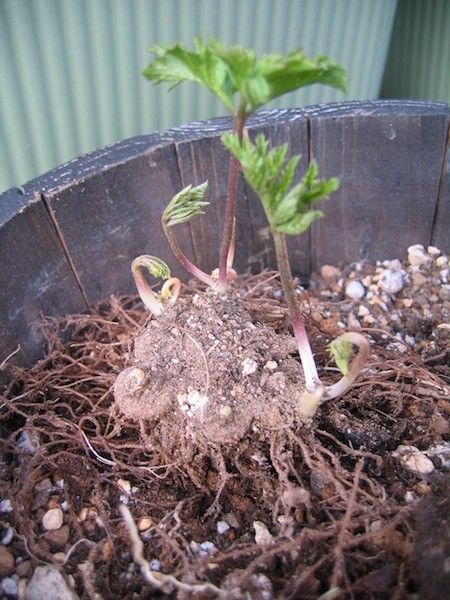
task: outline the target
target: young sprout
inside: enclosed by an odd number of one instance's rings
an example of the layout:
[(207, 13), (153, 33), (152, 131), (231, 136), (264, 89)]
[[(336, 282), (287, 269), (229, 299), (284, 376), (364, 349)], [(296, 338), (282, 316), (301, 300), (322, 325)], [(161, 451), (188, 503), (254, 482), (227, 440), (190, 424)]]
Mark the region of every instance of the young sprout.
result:
[[(300, 156), (286, 160), (287, 145), (283, 145), (270, 150), (268, 141), (261, 135), (257, 136), (255, 144), (246, 138), (241, 140), (233, 134), (223, 134), (222, 139), (223, 143), (240, 162), (245, 177), (260, 199), (269, 223), (270, 229), (273, 236), (279, 272), (284, 293), (289, 309), (293, 328), (304, 372), (306, 391), (301, 398), (299, 408), (300, 414), (304, 417), (312, 416), (322, 402), (340, 396), (346, 391), (362, 368), (369, 354), (369, 346), (367, 341), (362, 335), (354, 333), (345, 333), (331, 344), (331, 351), (338, 359), (337, 365), (343, 370), (343, 376), (337, 384), (326, 387), (320, 381), (294, 285), (285, 238), (285, 234), (297, 235), (306, 231), (315, 220), (324, 216), (320, 210), (315, 210), (311, 207), (315, 202), (325, 199), (339, 187), (339, 180), (335, 178), (321, 180), (317, 178), (318, 168), (314, 161), (310, 163), (305, 174), (299, 183), (290, 188)], [(352, 344), (359, 346), (359, 351), (352, 363), (348, 366)]]
[[(346, 87), (346, 73), (341, 67), (323, 56), (312, 59), (307, 57), (300, 51), (294, 51), (284, 55), (270, 54), (257, 57), (254, 52), (239, 46), (227, 46), (212, 38), (206, 43), (197, 37), (194, 41), (195, 51), (190, 51), (179, 44), (169, 47), (157, 46), (151, 49), (156, 56), (143, 73), (146, 78), (157, 84), (164, 82), (172, 84), (172, 88), (184, 81), (191, 81), (206, 87), (220, 100), (232, 116), (234, 133), (241, 140), (247, 118), (256, 110), (277, 97), (311, 84), (320, 83), (345, 91)], [(220, 250), (218, 281), (218, 289), (226, 289), (230, 279), (229, 274), (232, 265), (233, 251), (229, 249), (234, 245), (234, 222), (237, 198), (239, 163), (233, 155), (230, 160), (223, 232)]]
[[(159, 316), (164, 311), (165, 303), (172, 305), (176, 303), (181, 289), (181, 283), (179, 279), (170, 276), (170, 270), (166, 263), (157, 257), (149, 255), (141, 255), (134, 259), (131, 266), (132, 274), (140, 297), (146, 308), (151, 312), (153, 316)], [(165, 280), (163, 285), (159, 294), (154, 292), (150, 287), (144, 275), (144, 268), (153, 276)]]

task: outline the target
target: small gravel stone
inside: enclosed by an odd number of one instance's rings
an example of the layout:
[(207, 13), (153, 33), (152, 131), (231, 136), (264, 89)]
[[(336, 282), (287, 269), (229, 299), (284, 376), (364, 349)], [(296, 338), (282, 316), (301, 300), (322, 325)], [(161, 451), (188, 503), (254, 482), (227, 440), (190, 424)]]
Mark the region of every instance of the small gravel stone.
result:
[(54, 530), (58, 529), (62, 526), (63, 522), (63, 511), (59, 508), (52, 508), (45, 513), (42, 519), (42, 525), (44, 529), (49, 530)]
[(70, 531), (68, 525), (64, 525), (58, 529), (51, 530), (46, 534), (45, 538), (49, 543), (53, 551), (54, 550), (62, 550), (67, 543), (69, 538)]
[(253, 521), (253, 527), (255, 531), (255, 540), (256, 544), (261, 545), (268, 545), (272, 544), (274, 540), (272, 535), (269, 531), (267, 527), (263, 522), (259, 521)]
[(14, 531), (12, 527), (7, 526), (6, 530), (1, 539), (0, 542), (2, 545), (6, 546), (10, 544), (12, 540), (14, 535)]
[(273, 360), (270, 360), (265, 363), (264, 368), (265, 368), (272, 371), (277, 369), (278, 364), (277, 363), (277, 362)]
[(388, 294), (394, 295), (403, 289), (403, 277), (401, 271), (394, 271), (387, 268), (381, 275), (379, 282), (379, 285), (382, 290)]
[(13, 555), (8, 549), (3, 546), (0, 546), (0, 577), (4, 577), (8, 575), (14, 571), (15, 564)]
[(121, 491), (126, 494), (130, 494), (131, 490), (131, 483), (127, 480), (122, 479), (118, 479), (117, 483)]
[(320, 273), (323, 278), (327, 281), (335, 281), (339, 278), (340, 272), (338, 268), (334, 266), (328, 265), (323, 265), (321, 268)]
[(207, 556), (217, 551), (217, 549), (214, 543), (210, 541), (203, 541), (199, 546), (198, 552), (200, 556)]
[(431, 245), (427, 247), (427, 252), (430, 256), (434, 257), (438, 257), (441, 253), (440, 249), (434, 246), (431, 246)]
[(414, 286), (416, 287), (420, 287), (426, 284), (427, 280), (426, 276), (419, 272), (414, 272), (412, 275), (412, 281)]
[(20, 578), (29, 576), (31, 572), (32, 566), (32, 564), (30, 560), (23, 560), (23, 561), (17, 564), (16, 567), (16, 573)]
[(353, 330), (362, 328), (361, 327), (361, 325), (356, 317), (351, 313), (350, 312), (347, 318), (347, 325), (348, 329), (353, 329)]
[(448, 257), (444, 255), (437, 258), (435, 262), (438, 267), (442, 267), (447, 266), (448, 262)]
[(26, 591), (26, 600), (79, 600), (79, 596), (71, 589), (58, 569), (51, 566), (38, 566), (35, 570)]
[(161, 566), (160, 561), (156, 559), (152, 559), (149, 564), (152, 571), (157, 571), (157, 572), (161, 570)]
[(19, 436), (17, 440), (17, 444), (20, 450), (26, 454), (33, 455), (36, 453), (39, 448), (39, 434), (33, 431), (31, 434), (27, 431), (22, 431)]
[(360, 305), (358, 309), (358, 316), (363, 317), (369, 315), (370, 313), (369, 309), (365, 306), (364, 305)]
[(253, 374), (258, 368), (258, 364), (254, 359), (250, 358), (245, 358), (241, 363), (241, 367), (242, 373), (245, 377), (246, 376)]
[(148, 529), (154, 525), (154, 522), (152, 518), (147, 516), (144, 516), (139, 519), (138, 524), (138, 530), (140, 531), (144, 531)]
[(11, 500), (7, 499), (3, 499), (0, 503), (0, 512), (3, 513), (8, 513), (12, 512), (13, 508), (12, 505)]
[(425, 251), (422, 245), (414, 245), (409, 247), (407, 251), (408, 253), (408, 260), (411, 266), (420, 266), (429, 263), (432, 259)]
[(217, 528), (217, 532), (221, 535), (223, 534), (230, 529), (230, 525), (225, 521), (218, 521), (216, 526)]
[(358, 281), (353, 280), (349, 282), (346, 286), (345, 291), (346, 296), (354, 300), (358, 300), (364, 297), (365, 293), (365, 289), (363, 285)]
[(7, 577), (2, 580), (1, 584), (3, 591), (8, 597), (13, 598), (17, 597), (18, 595), (18, 586), (16, 582), (13, 578), (9, 577)]
[(403, 467), (412, 472), (419, 474), (428, 474), (434, 471), (434, 464), (428, 457), (415, 446), (405, 445), (400, 445), (393, 454), (394, 457), (398, 458)]

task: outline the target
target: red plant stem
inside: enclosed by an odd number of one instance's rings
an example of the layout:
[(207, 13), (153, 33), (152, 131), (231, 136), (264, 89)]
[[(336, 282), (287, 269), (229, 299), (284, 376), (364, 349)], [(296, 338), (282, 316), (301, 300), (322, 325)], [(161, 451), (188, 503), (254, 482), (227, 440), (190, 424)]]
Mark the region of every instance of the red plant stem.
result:
[(310, 345), (305, 326), (305, 321), (300, 309), (296, 293), (294, 287), (293, 280), (285, 238), (283, 234), (273, 231), (273, 235), (277, 262), (284, 294), (290, 313), (292, 325), (302, 364), (304, 370), (306, 390), (312, 393), (320, 383), (315, 362)]
[(202, 282), (212, 287), (216, 283), (211, 276), (204, 272), (195, 265), (184, 255), (174, 234), (171, 228), (162, 221), (163, 229), (173, 253), (185, 269)]
[[(227, 283), (227, 262), (230, 246), (233, 242), (234, 228), (234, 223), (237, 199), (238, 179), (240, 164), (238, 160), (233, 156), (230, 157), (227, 191), (227, 197), (225, 209), (224, 227), (223, 232), (220, 250), (219, 267), (219, 279), (218, 277), (219, 286), (226, 287)], [(242, 140), (243, 132), (246, 118), (245, 109), (241, 103), (241, 105), (234, 120), (234, 131), (238, 136), (239, 140)]]

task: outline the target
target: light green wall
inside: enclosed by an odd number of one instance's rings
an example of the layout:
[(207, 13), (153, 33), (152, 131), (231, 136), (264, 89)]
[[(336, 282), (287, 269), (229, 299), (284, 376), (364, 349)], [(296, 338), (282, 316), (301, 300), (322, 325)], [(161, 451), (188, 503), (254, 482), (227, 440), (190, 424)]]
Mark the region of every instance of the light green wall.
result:
[[(168, 94), (165, 86), (154, 87), (139, 74), (151, 58), (147, 50), (153, 44), (181, 41), (190, 46), (195, 35), (213, 35), (226, 42), (239, 43), (253, 48), (258, 52), (284, 52), (301, 46), (309, 54), (327, 54), (347, 68), (350, 75), (350, 86), (347, 99), (365, 99), (378, 97), (397, 0), (0, 0), (0, 192), (11, 186), (19, 185), (61, 163), (86, 152), (134, 135), (167, 128), (181, 123), (223, 114), (223, 110), (205, 91), (185, 85)], [(346, 96), (332, 89), (312, 87), (284, 98), (272, 105), (284, 107), (343, 100)]]
[(381, 95), (387, 98), (415, 98), (446, 101), (450, 104), (450, 0), (399, 0)]

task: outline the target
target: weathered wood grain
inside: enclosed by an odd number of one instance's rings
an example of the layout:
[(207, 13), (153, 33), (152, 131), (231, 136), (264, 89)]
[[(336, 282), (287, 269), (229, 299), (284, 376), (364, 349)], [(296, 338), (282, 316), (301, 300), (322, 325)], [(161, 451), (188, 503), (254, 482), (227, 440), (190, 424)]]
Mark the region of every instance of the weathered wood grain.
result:
[(12, 189), (1, 196), (0, 207), (0, 254), (1, 258), (0, 281), (0, 334), (1, 362), (20, 345), (20, 350), (12, 359), (15, 364), (30, 365), (42, 355), (44, 342), (39, 326), (42, 314), (49, 315), (58, 315), (77, 312), (86, 308), (83, 298), (71, 268), (46, 209), (39, 195), (35, 195), (26, 185), (25, 190)]
[(431, 244), (436, 246), (442, 250), (445, 254), (450, 254), (450, 129), (449, 131), (446, 155), (444, 161), (440, 185), (436, 210), (431, 239)]
[(325, 263), (347, 262), (364, 258), (377, 259), (401, 257), (409, 245), (416, 243), (427, 245), (430, 241), (438, 193), (449, 115), (448, 107), (444, 104), (424, 102), (375, 101), (364, 103), (350, 103), (313, 108), (308, 111), (310, 121), (312, 154), (318, 162), (322, 177), (338, 176), (341, 180), (341, 187), (323, 207), (325, 218), (313, 225), (311, 238), (312, 266), (315, 270)]
[[(95, 155), (90, 157), (88, 165), (81, 159), (63, 186), (58, 182), (44, 182), (44, 195), (50, 211), (59, 229), (62, 240), (66, 246), (86, 298), (90, 304), (111, 294), (134, 293), (135, 288), (130, 269), (131, 261), (140, 254), (151, 254), (159, 256), (170, 265), (174, 274), (186, 275), (173, 256), (163, 233), (160, 221), (163, 210), (171, 198), (181, 187), (173, 143), (164, 136), (153, 135), (127, 141), (126, 147), (105, 152), (96, 159), (102, 162), (93, 173), (89, 169), (91, 162), (95, 162)], [(181, 227), (178, 233), (182, 244), (190, 249), (191, 245), (188, 229)]]

